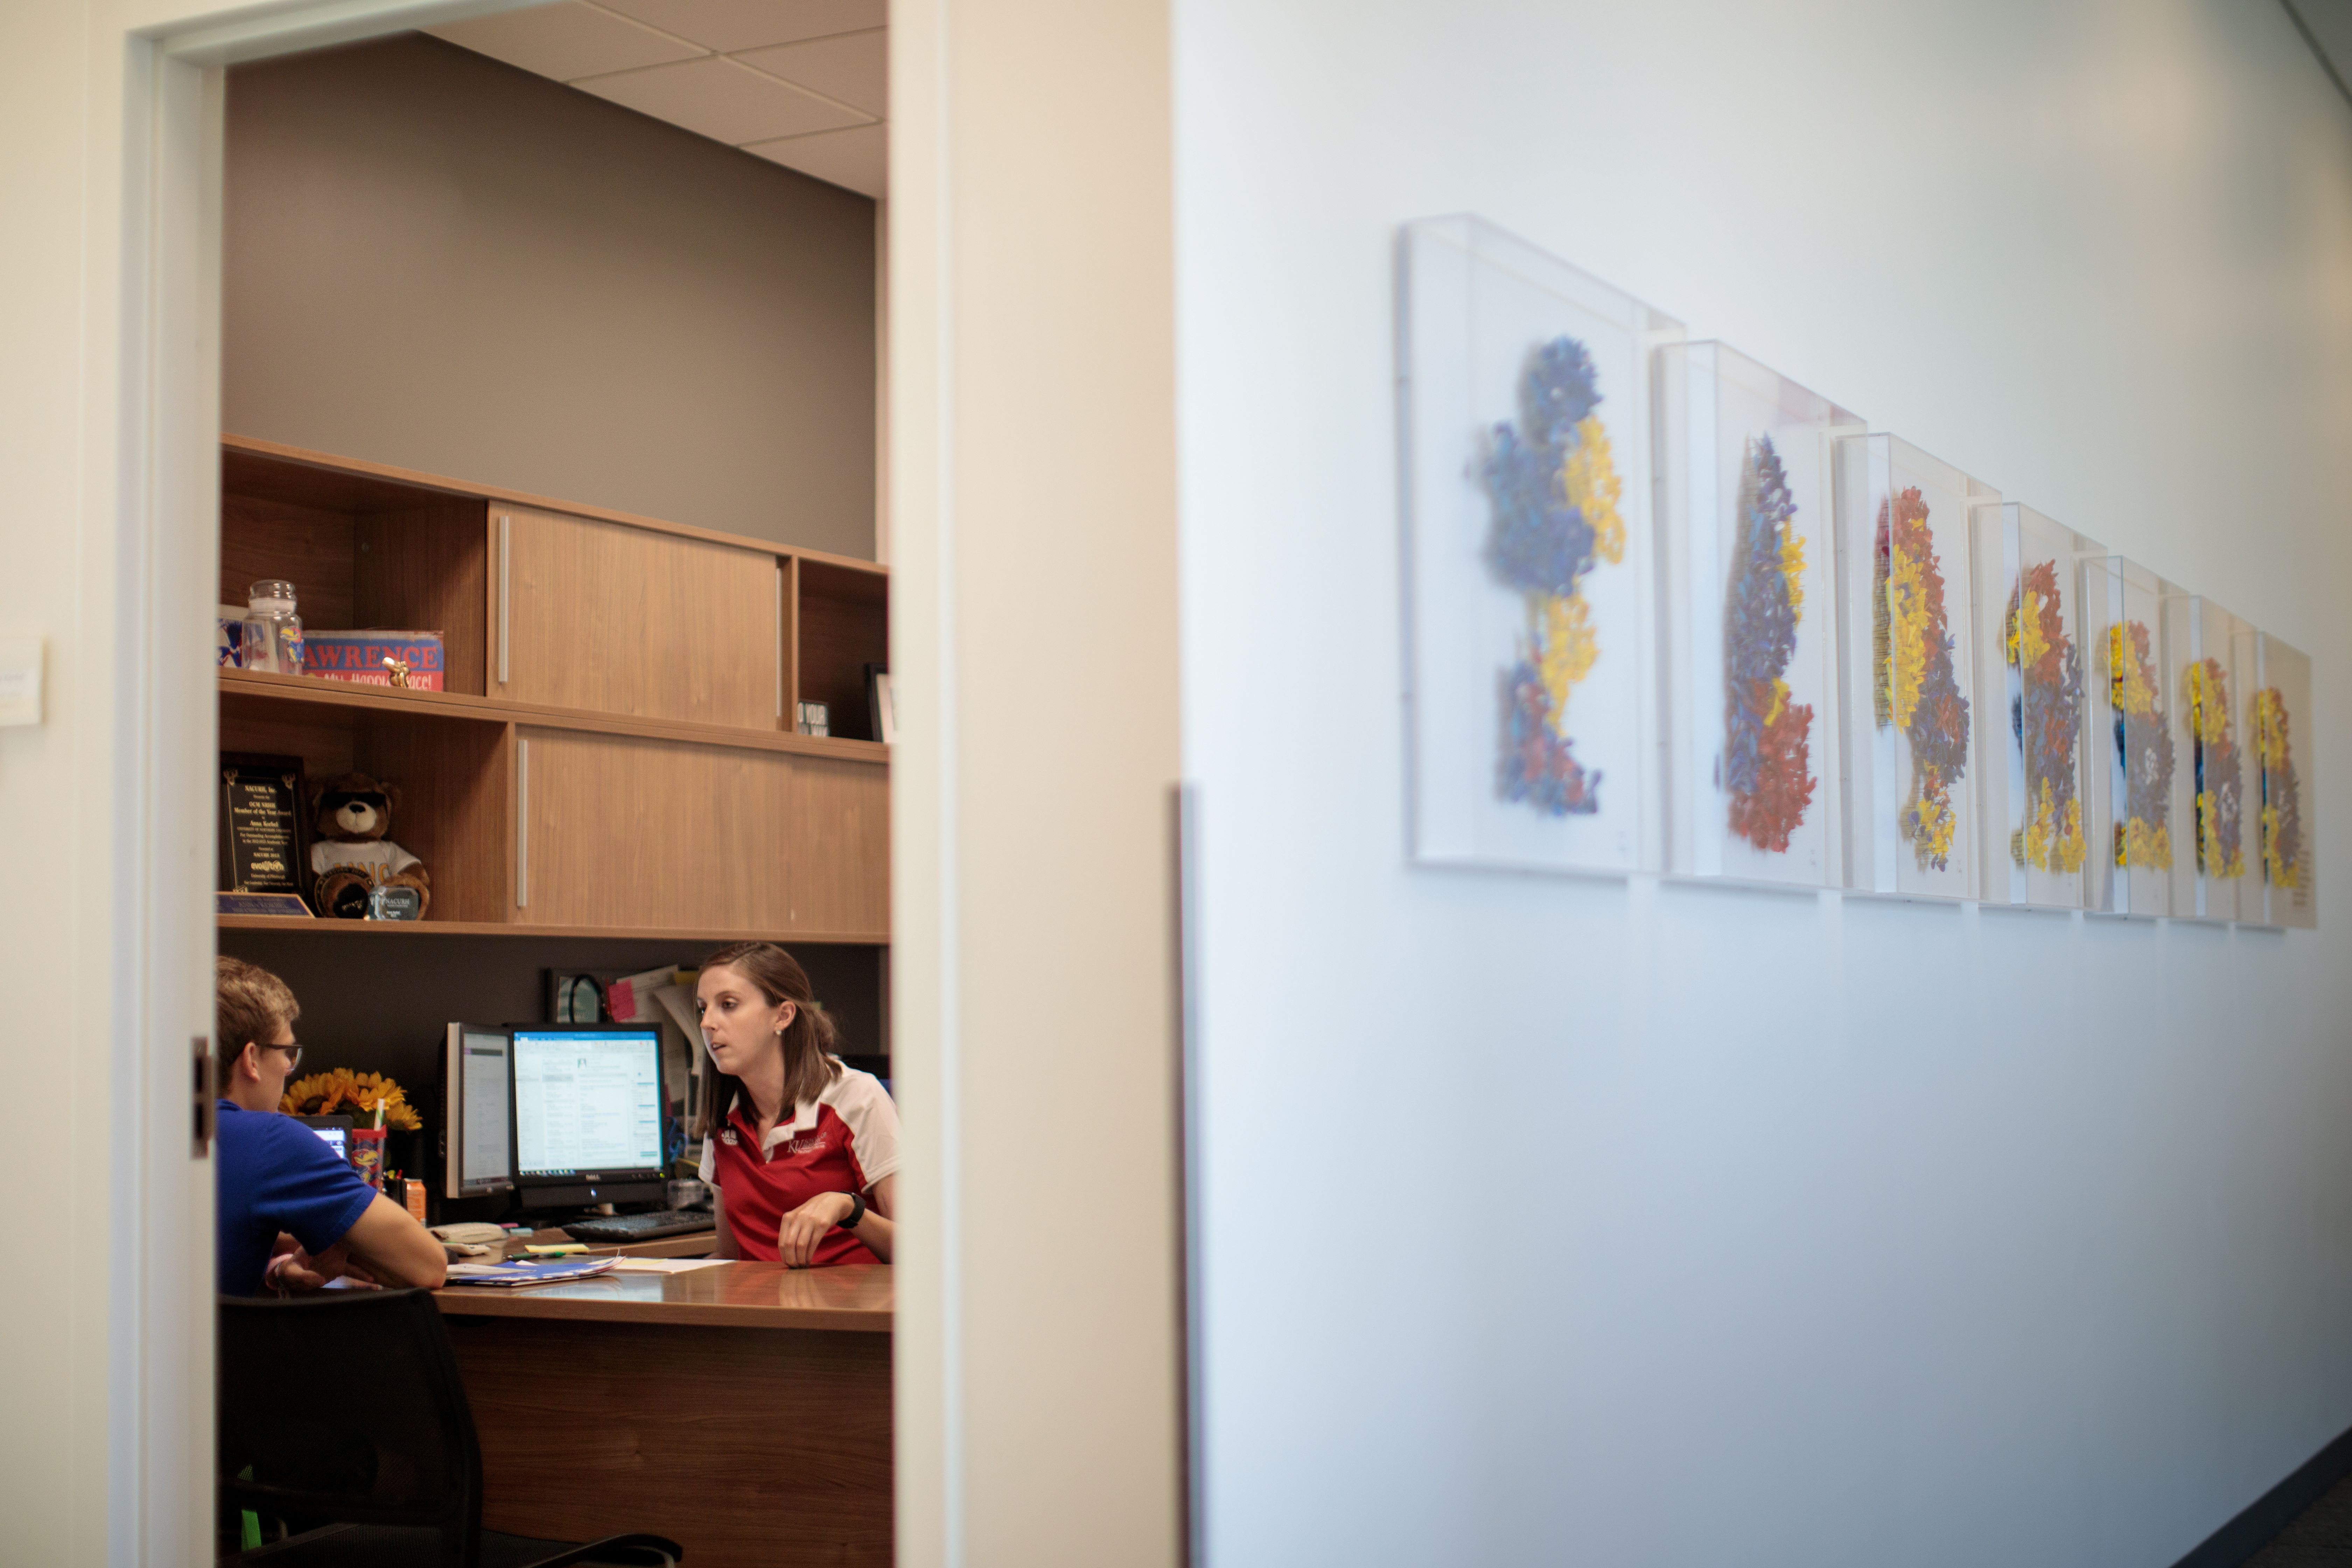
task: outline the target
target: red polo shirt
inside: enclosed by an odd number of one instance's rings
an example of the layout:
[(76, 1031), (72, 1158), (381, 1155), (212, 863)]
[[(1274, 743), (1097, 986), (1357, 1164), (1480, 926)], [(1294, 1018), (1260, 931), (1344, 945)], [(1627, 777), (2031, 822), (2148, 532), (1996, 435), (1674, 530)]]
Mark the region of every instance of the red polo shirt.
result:
[[(719, 1191), (740, 1252), (747, 1259), (776, 1261), (782, 1217), (824, 1193), (864, 1193), (898, 1170), (900, 1162), (898, 1125), (894, 1105), (876, 1077), (845, 1067), (815, 1100), (801, 1102), (793, 1120), (772, 1128), (762, 1147), (747, 1103), (739, 1101), (725, 1130), (704, 1142), (700, 1177)], [(834, 1228), (819, 1239), (811, 1260), (814, 1267), (881, 1261), (847, 1229)]]

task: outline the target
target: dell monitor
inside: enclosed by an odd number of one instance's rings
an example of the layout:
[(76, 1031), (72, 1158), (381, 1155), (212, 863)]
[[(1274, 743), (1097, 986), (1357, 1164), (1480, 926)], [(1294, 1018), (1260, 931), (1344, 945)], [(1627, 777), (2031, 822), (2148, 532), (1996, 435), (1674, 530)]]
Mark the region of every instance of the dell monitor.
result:
[(650, 1026), (513, 1025), (509, 1032), (514, 1179), (518, 1195), (525, 1208), (559, 1208), (608, 1202), (658, 1202), (665, 1196), (664, 1110), (659, 1031)]
[(509, 1108), (509, 1031), (502, 1026), (451, 1023), (447, 1025), (442, 1078), (444, 1115), (440, 1131), (444, 1197), (450, 1199), (476, 1198), (507, 1191), (513, 1186), (512, 1121)]

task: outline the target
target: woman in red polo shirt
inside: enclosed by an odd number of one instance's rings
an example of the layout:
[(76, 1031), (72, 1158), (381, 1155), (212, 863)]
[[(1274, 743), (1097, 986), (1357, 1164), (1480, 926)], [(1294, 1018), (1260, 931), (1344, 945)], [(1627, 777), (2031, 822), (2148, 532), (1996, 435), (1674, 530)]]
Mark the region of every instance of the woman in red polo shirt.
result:
[(835, 1035), (798, 962), (773, 943), (748, 942), (726, 946), (704, 959), (696, 992), (701, 1031), (719, 1076), (703, 1111), (701, 1178), (717, 1192), (717, 1256), (816, 1267), (890, 1261), (899, 1136), (895, 1107), (877, 1078), (848, 1068), (831, 1052)]

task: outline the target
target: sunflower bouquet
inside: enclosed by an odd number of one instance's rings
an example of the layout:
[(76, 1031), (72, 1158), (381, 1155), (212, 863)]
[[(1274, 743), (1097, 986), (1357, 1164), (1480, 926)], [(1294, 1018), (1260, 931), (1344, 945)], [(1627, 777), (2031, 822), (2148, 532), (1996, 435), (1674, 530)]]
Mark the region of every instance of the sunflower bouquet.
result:
[(383, 1110), (385, 1128), (415, 1131), (422, 1129), (421, 1118), (405, 1099), (404, 1089), (394, 1080), (381, 1075), (338, 1068), (301, 1078), (288, 1086), (278, 1105), (281, 1112), (299, 1115), (351, 1115), (356, 1126), (373, 1127), (379, 1105)]

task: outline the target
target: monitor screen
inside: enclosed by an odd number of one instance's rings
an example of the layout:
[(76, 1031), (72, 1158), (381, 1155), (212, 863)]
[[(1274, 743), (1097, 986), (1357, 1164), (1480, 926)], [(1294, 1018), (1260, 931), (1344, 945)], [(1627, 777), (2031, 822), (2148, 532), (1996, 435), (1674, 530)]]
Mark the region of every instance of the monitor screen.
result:
[(331, 1147), (339, 1158), (349, 1161), (349, 1126), (319, 1125), (313, 1124), (310, 1130)]
[(511, 1178), (510, 1122), (509, 1106), (508, 1036), (501, 1030), (461, 1029), (461, 1126), (458, 1131), (460, 1187), (467, 1193), (490, 1191), (506, 1185)]
[(664, 1167), (660, 1037), (653, 1028), (516, 1026), (511, 1035), (515, 1174), (521, 1181), (536, 1181), (645, 1173), (658, 1176)]

